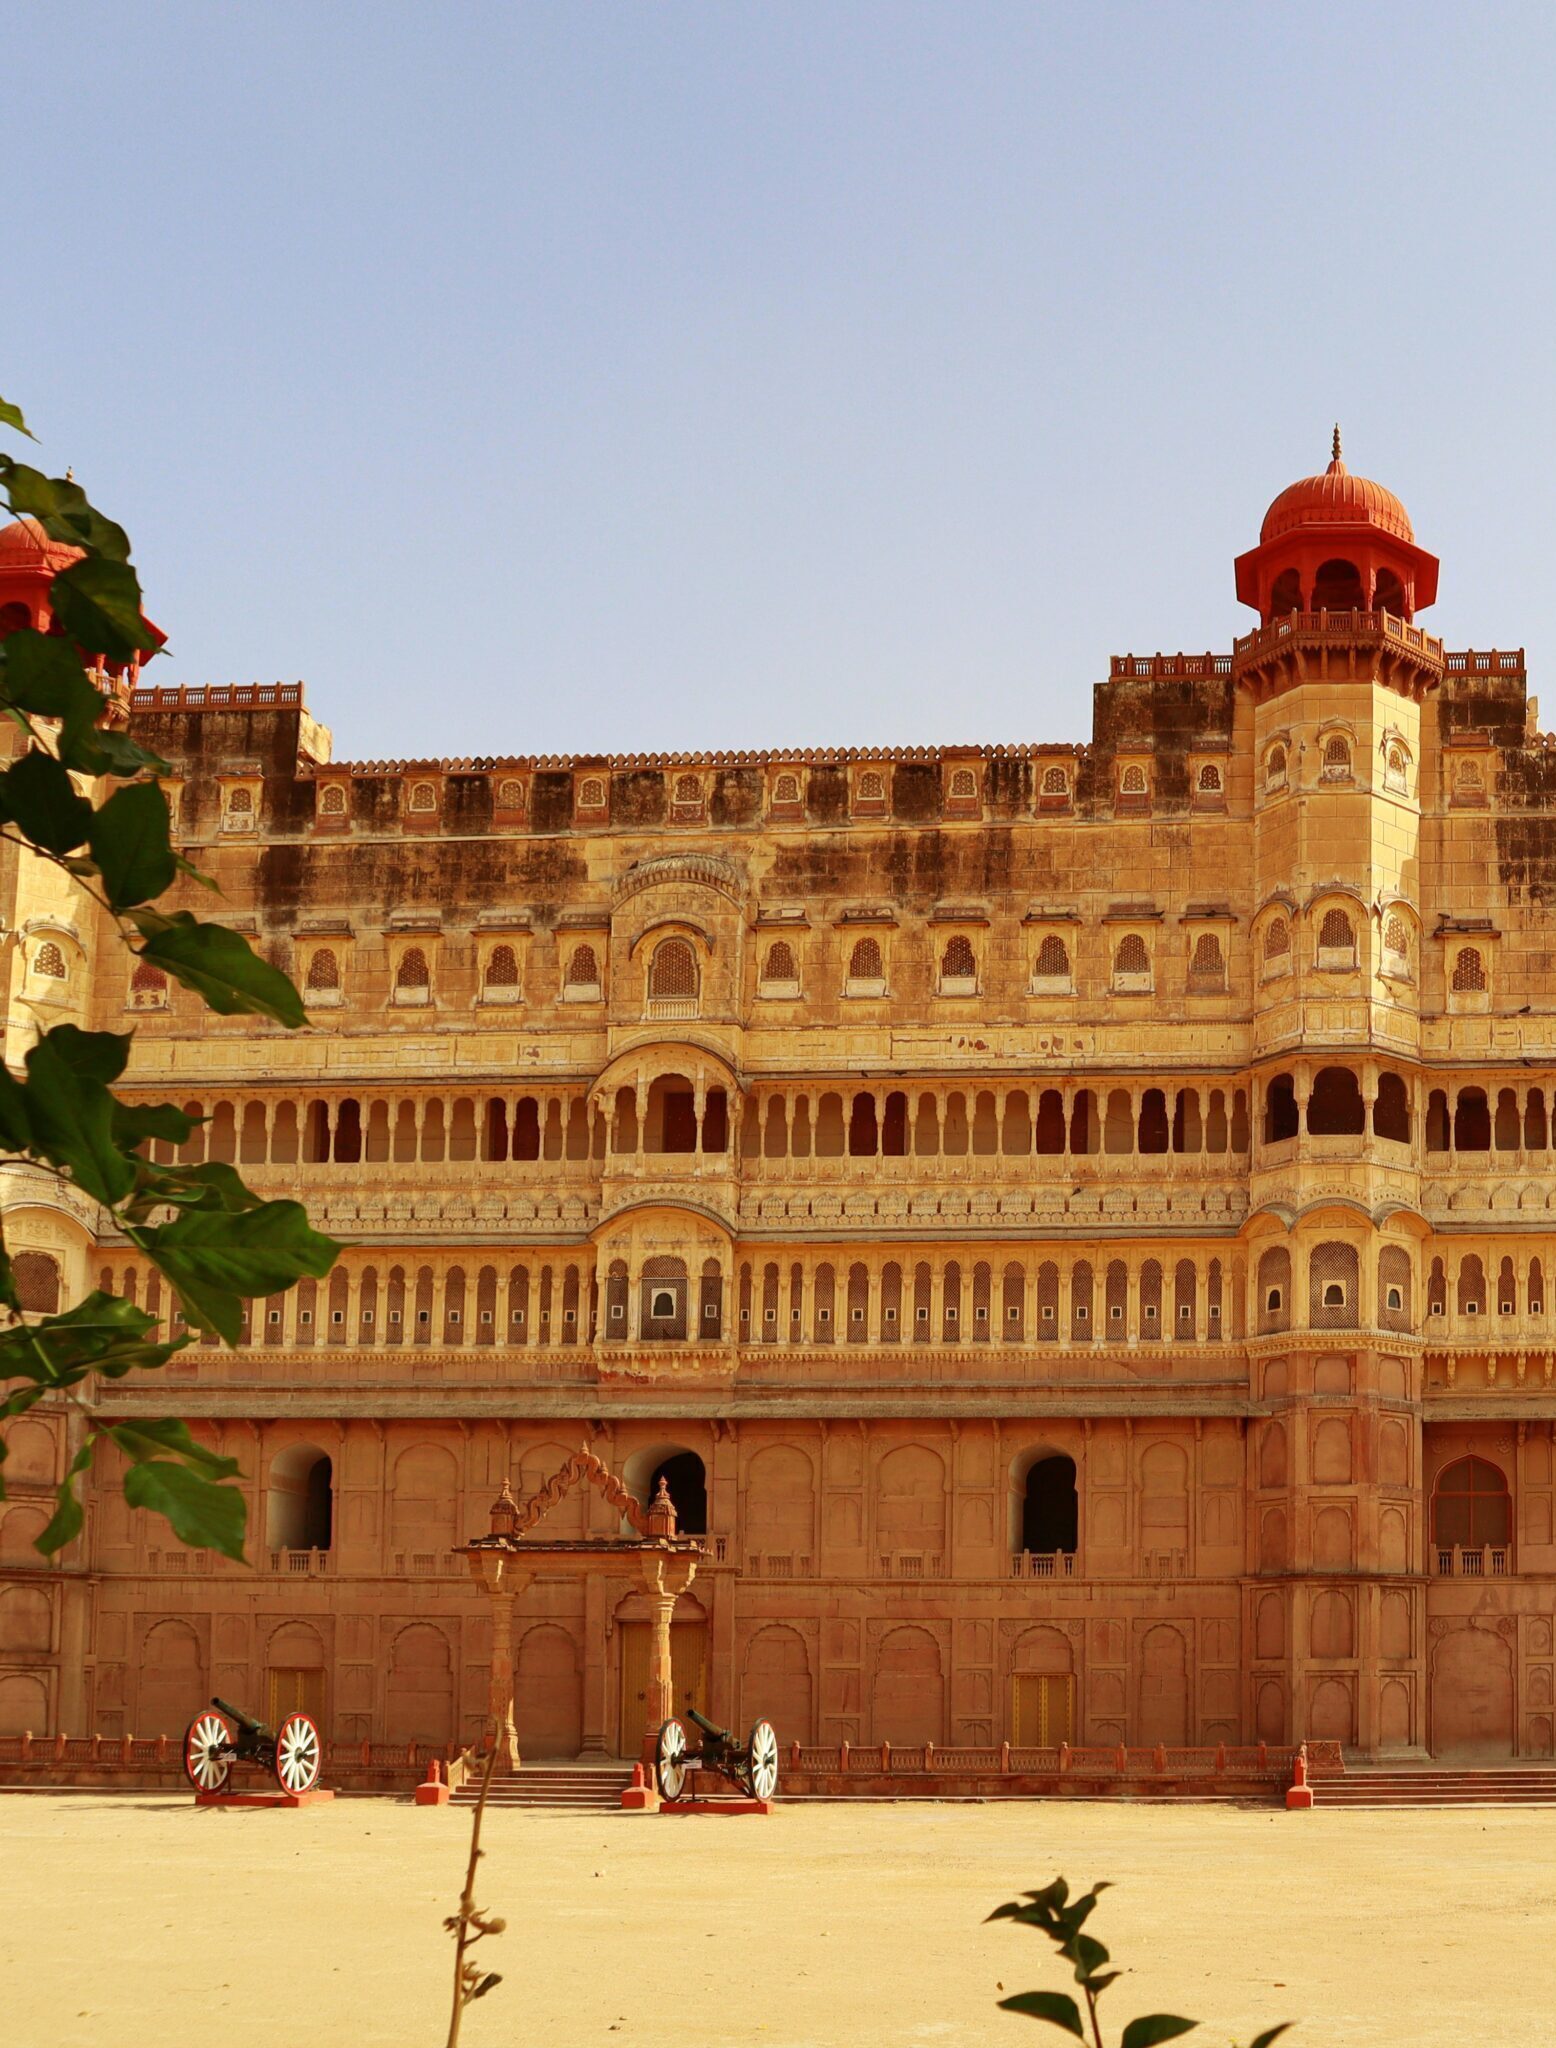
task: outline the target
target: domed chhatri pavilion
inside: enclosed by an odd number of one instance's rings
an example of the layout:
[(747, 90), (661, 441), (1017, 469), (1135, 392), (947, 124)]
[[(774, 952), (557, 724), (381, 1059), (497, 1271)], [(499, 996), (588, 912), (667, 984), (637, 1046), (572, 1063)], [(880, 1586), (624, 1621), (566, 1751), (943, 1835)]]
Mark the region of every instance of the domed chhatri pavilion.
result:
[[(8, 1060), (53, 1022), (136, 1028), (135, 1086), (205, 1117), (197, 1147), (271, 1192), (297, 1192), (350, 1247), (330, 1280), (255, 1306), (240, 1349), (197, 1345), (164, 1377), (119, 1381), (103, 1398), (117, 1412), (184, 1412), (249, 1475), (253, 1569), (186, 1553), (98, 1472), (84, 1538), (51, 1569), (30, 1549), (70, 1446), (66, 1421), (39, 1413), (13, 1429), (0, 1540), (0, 1731), (174, 1732), (213, 1691), (271, 1714), (308, 1705), (338, 1739), (462, 1743), (481, 1729), (495, 1624), (460, 1554), (506, 1483), (522, 1502), (584, 1445), (642, 1503), (666, 1480), (680, 1530), (705, 1546), (673, 1626), (676, 1693), (738, 1728), (765, 1714), (789, 1743), (1189, 1745), (1328, 1738), (1361, 1753), (1550, 1757), (1556, 1749), (1556, 991), (1547, 908), (1556, 890), (1556, 750), (1537, 730), (1521, 652), (1451, 652), (1418, 623), (1438, 576), (1398, 498), (1347, 470), (1334, 461), (1276, 497), (1235, 581), (1256, 622), (1223, 653), (1113, 657), (1086, 742), (879, 750), (340, 762), (294, 686), (169, 689), (110, 679), (136, 734), (173, 762), (179, 837), (259, 943), (307, 992), (310, 1032), (214, 1017), (108, 942), (88, 903), (30, 864), (7, 868)], [(535, 1573), (512, 1612), (519, 1743), (527, 1756), (637, 1753), (652, 1616), (632, 1557), (621, 1571)], [(51, 1308), (101, 1279), (172, 1319), (177, 1308), (85, 1200), (9, 1168), (4, 1221), (32, 1304)], [(50, 567), (35, 531), (0, 534), (0, 623), (39, 619)], [(547, 1516), (547, 1544), (622, 1537), (621, 1507), (580, 1485)]]

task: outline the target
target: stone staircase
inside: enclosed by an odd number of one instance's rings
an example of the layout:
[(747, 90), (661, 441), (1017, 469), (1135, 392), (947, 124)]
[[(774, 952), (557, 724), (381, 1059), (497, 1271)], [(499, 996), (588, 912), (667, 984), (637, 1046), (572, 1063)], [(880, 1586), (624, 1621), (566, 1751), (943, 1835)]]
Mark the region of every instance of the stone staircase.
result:
[[(547, 1809), (604, 1813), (621, 1811), (621, 1793), (631, 1781), (631, 1764), (610, 1763), (597, 1765), (575, 1764), (523, 1764), (515, 1775), (495, 1779), (488, 1797), (488, 1807)], [(480, 1777), (477, 1773), (453, 1792), (450, 1805), (473, 1807), (479, 1795)]]
[(1556, 1767), (1545, 1765), (1497, 1765), (1459, 1768), (1425, 1764), (1409, 1766), (1350, 1765), (1343, 1776), (1314, 1776), (1311, 1781), (1316, 1808), (1434, 1808), (1516, 1805), (1556, 1806)]

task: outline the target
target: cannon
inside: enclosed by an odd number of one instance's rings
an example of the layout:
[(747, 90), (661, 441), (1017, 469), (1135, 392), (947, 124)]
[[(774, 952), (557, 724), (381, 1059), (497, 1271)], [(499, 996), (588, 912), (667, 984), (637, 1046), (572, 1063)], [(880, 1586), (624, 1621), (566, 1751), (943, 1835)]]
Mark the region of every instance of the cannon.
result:
[(673, 1803), (683, 1796), (690, 1773), (695, 1769), (712, 1770), (750, 1798), (769, 1800), (776, 1791), (778, 1772), (778, 1745), (774, 1730), (766, 1720), (755, 1721), (744, 1745), (728, 1730), (720, 1728), (692, 1708), (688, 1716), (703, 1736), (699, 1749), (688, 1749), (686, 1734), (680, 1722), (672, 1718), (661, 1726), (657, 1739), (655, 1761), (658, 1790), (664, 1799)]
[(197, 1793), (216, 1793), (226, 1785), (234, 1761), (272, 1772), (281, 1790), (292, 1795), (310, 1791), (318, 1781), (324, 1750), (316, 1723), (305, 1712), (288, 1713), (276, 1731), (216, 1696), (208, 1709), (195, 1717), (187, 1728), (184, 1746), (184, 1772)]

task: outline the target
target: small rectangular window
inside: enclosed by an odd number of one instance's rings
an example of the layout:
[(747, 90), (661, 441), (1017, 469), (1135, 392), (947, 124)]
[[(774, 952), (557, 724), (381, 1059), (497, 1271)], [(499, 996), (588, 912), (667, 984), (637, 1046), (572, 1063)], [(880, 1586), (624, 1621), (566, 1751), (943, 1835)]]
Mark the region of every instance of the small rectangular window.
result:
[(1041, 1315), (1043, 1320), (1048, 1321), (1055, 1320), (1055, 1311), (1053, 1307), (1049, 1305), (1042, 1306)]
[(480, 1314), (480, 1320), (482, 1324), (490, 1324), (493, 1320), (491, 1311), (487, 1310), (483, 1310)]
[(1007, 1316), (1009, 1321), (1014, 1322), (1019, 1320), (1020, 1316), (1020, 1309), (1016, 1306), (1010, 1306), (1007, 1310)]
[[(717, 1313), (717, 1306), (711, 1303), (704, 1306), (704, 1315), (706, 1319), (712, 1319), (716, 1317)], [(796, 1317), (799, 1311), (796, 1311)]]
[(426, 1323), (430, 1322), (430, 1310), (417, 1310), (417, 1323)]
[(930, 1313), (926, 1307), (919, 1307), (916, 1311), (916, 1319), (920, 1321), (927, 1321)]
[(525, 1315), (522, 1309), (515, 1308), (511, 1312), (510, 1320), (517, 1323), (523, 1323), (525, 1319)]
[(1192, 1318), (1192, 1307), (1188, 1304), (1180, 1304), (1178, 1312), (1179, 1319), (1186, 1322)]
[(279, 1324), (281, 1320), (281, 1311), (278, 1309), (271, 1309), (268, 1313), (267, 1321), (271, 1324)]
[(884, 1312), (884, 1319), (889, 1322), (897, 1320), (897, 1312), (895, 1308), (887, 1307)]
[(1089, 1318), (1089, 1308), (1085, 1304), (1077, 1305), (1074, 1312), (1076, 1320), (1083, 1322)]
[(448, 1320), (451, 1325), (459, 1324), (461, 1321), (461, 1312), (458, 1310), (450, 1310), (448, 1313)]
[(396, 1325), (401, 1322), (401, 1312), (397, 1310), (391, 1310), (389, 1314), (389, 1322)]
[(624, 1316), (624, 1308), (620, 1303), (611, 1305), (610, 1312), (611, 1319), (622, 1319)]
[(337, 1325), (343, 1323), (344, 1319), (344, 1311), (337, 1309), (331, 1311), (331, 1323)]
[(1145, 1320), (1155, 1320), (1157, 1317), (1157, 1311), (1154, 1305), (1146, 1305), (1144, 1312)]
[(374, 1321), (374, 1312), (370, 1309), (362, 1311), (362, 1323), (365, 1325), (372, 1325)]
[(1219, 1320), (1221, 1313), (1220, 1304), (1214, 1304), (1210, 1307), (1209, 1314), (1211, 1320)]
[[(776, 1309), (769, 1308), (764, 1311), (764, 1321), (771, 1322), (776, 1322)], [(856, 1317), (858, 1313), (856, 1310)]]
[(1111, 1305), (1109, 1311), (1110, 1319), (1115, 1320), (1121, 1320), (1123, 1316), (1123, 1309), (1121, 1305)]
[(851, 1319), (855, 1322), (863, 1322), (865, 1313), (863, 1309), (857, 1307), (851, 1310)]
[[(303, 1324), (311, 1324), (313, 1318), (311, 1310), (301, 1310), (299, 1320)], [(181, 1313), (175, 1320), (180, 1321), (184, 1320)]]
[(978, 1306), (975, 1310), (975, 1320), (987, 1320), (988, 1312), (986, 1307), (982, 1306)]
[(565, 1323), (572, 1324), (576, 1322), (576, 1312), (572, 1310), (566, 1310), (564, 1317)]
[(945, 1313), (947, 1320), (954, 1321), (958, 1319), (958, 1309), (954, 1306), (947, 1306)]
[(831, 1317), (831, 1311), (827, 1308), (822, 1308), (819, 1312), (819, 1321), (824, 1323), (830, 1321)]

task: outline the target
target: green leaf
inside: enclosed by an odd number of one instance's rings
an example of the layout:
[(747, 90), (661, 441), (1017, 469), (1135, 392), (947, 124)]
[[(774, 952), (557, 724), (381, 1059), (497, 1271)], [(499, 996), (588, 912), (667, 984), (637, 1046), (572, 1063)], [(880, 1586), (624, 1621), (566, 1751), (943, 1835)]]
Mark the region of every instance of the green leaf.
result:
[(234, 1486), (216, 1483), (184, 1464), (155, 1458), (132, 1464), (124, 1479), (124, 1496), (131, 1506), (163, 1514), (181, 1541), (194, 1549), (213, 1549), (241, 1563), (244, 1559), (243, 1543), (246, 1509), (243, 1493)]
[(60, 1058), (83, 1080), (108, 1085), (119, 1079), (128, 1064), (132, 1041), (129, 1033), (89, 1032), (69, 1024), (56, 1027), (47, 1034), (47, 1041)]
[[(77, 652), (64, 639), (27, 629), (10, 636), (0, 649), (0, 697), (16, 710), (31, 716), (61, 720), (61, 756), (80, 745), (84, 735), (91, 734), (104, 710), (104, 697), (83, 669)], [(89, 768), (91, 764), (70, 759), (67, 765)]]
[(86, 652), (123, 662), (137, 653), (154, 653), (163, 644), (142, 616), (140, 586), (134, 570), (125, 562), (89, 556), (52, 578), (49, 600), (61, 628)]
[(1074, 1999), (1065, 1994), (1036, 1991), (1016, 1995), (998, 2001), (999, 2009), (1020, 2013), (1046, 2021), (1084, 2040), (1084, 2031), (1078, 2007)]
[(175, 1145), (182, 1145), (195, 1130), (197, 1120), (171, 1104), (131, 1105), (115, 1100), (113, 1130), (116, 1142), (126, 1151), (133, 1151), (148, 1138), (160, 1139)]
[(15, 1154), (33, 1150), (34, 1138), (27, 1091), (4, 1066), (0, 1064), (0, 1147)]
[(143, 936), (142, 956), (203, 997), (208, 1007), (223, 1015), (246, 1013), (270, 1017), (290, 1029), (301, 1028), (307, 1020), (301, 997), (287, 976), (260, 959), (242, 936), (219, 924), (198, 922), (189, 912), (166, 913), (141, 911), (131, 918)]
[(1086, 1983), (1099, 1965), (1109, 1960), (1109, 1952), (1098, 1940), (1078, 1933), (1068, 1946), (1066, 1952), (1075, 1963), (1075, 1974), (1077, 1982)]
[(111, 1378), (122, 1377), (132, 1369), (160, 1367), (189, 1340), (183, 1338), (167, 1344), (145, 1340), (157, 1327), (153, 1318), (123, 1298), (95, 1290), (73, 1308), (60, 1314), (0, 1333), (0, 1380), (26, 1378), (44, 1389), (73, 1384), (91, 1370)]
[(20, 409), (11, 403), (0, 399), (0, 426), (8, 426), (22, 433), (30, 439), (36, 439), (27, 426)]
[(13, 510), (37, 517), (50, 537), (117, 563), (127, 563), (131, 546), (123, 529), (92, 506), (81, 486), (71, 478), (51, 478), (6, 456), (0, 459), (0, 474)]
[(170, 839), (170, 812), (164, 792), (156, 782), (136, 782), (119, 789), (91, 815), (88, 844), (99, 871), (111, 907), (117, 912), (153, 899), (172, 885), (176, 870)]
[(63, 745), (61, 751), (69, 766), (88, 772), (126, 778), (143, 773), (166, 775), (170, 773), (170, 764), (163, 758), (142, 747), (117, 729), (97, 728), (79, 747), (83, 758), (77, 759), (74, 752), (66, 756)]
[(110, 1040), (111, 1034), (85, 1034), (63, 1025), (50, 1032), (26, 1055), (27, 1093), (34, 1148), (53, 1163), (67, 1168), (83, 1191), (114, 1206), (128, 1194), (135, 1183), (135, 1163), (120, 1148), (113, 1133), (115, 1101), (100, 1077), (77, 1068), (71, 1056), (78, 1048), (65, 1040), (68, 1033), (77, 1041)]
[(321, 1277), (329, 1272), (342, 1249), (335, 1241), (311, 1229), (303, 1206), (292, 1201), (273, 1201), (239, 1214), (206, 1210), (186, 1213), (159, 1227), (134, 1233), (136, 1240), (177, 1289), (189, 1320), (235, 1344), (241, 1332), (242, 1312), (239, 1297), (255, 1297), (285, 1290), (303, 1276)]
[(11, 1260), (8, 1254), (0, 1246), (0, 1304), (17, 1314), (21, 1314), (21, 1305)]
[(15, 821), (27, 838), (47, 851), (64, 856), (86, 841), (93, 822), (92, 806), (78, 794), (66, 769), (50, 754), (33, 749), (14, 762), (0, 777), (0, 815)]
[(1272, 2048), (1272, 2044), (1295, 2023), (1286, 2021), (1262, 2032), (1249, 2044), (1249, 2048)]
[(1136, 2018), (1125, 2027), (1120, 2048), (1155, 2048), (1155, 2044), (1169, 2041), (1197, 2027), (1199, 2022), (1165, 2014), (1156, 2014)]
[(52, 1556), (79, 1535), (84, 1524), (84, 1512), (75, 1490), (75, 1478), (91, 1465), (95, 1444), (94, 1439), (89, 1436), (72, 1462), (56, 1493), (57, 1505), (55, 1513), (45, 1528), (35, 1540), (35, 1548), (44, 1556)]
[(241, 1472), (238, 1460), (218, 1454), (196, 1441), (183, 1421), (176, 1419), (158, 1419), (115, 1424), (104, 1431), (131, 1459), (140, 1460), (169, 1450), (215, 1478), (235, 1477)]

